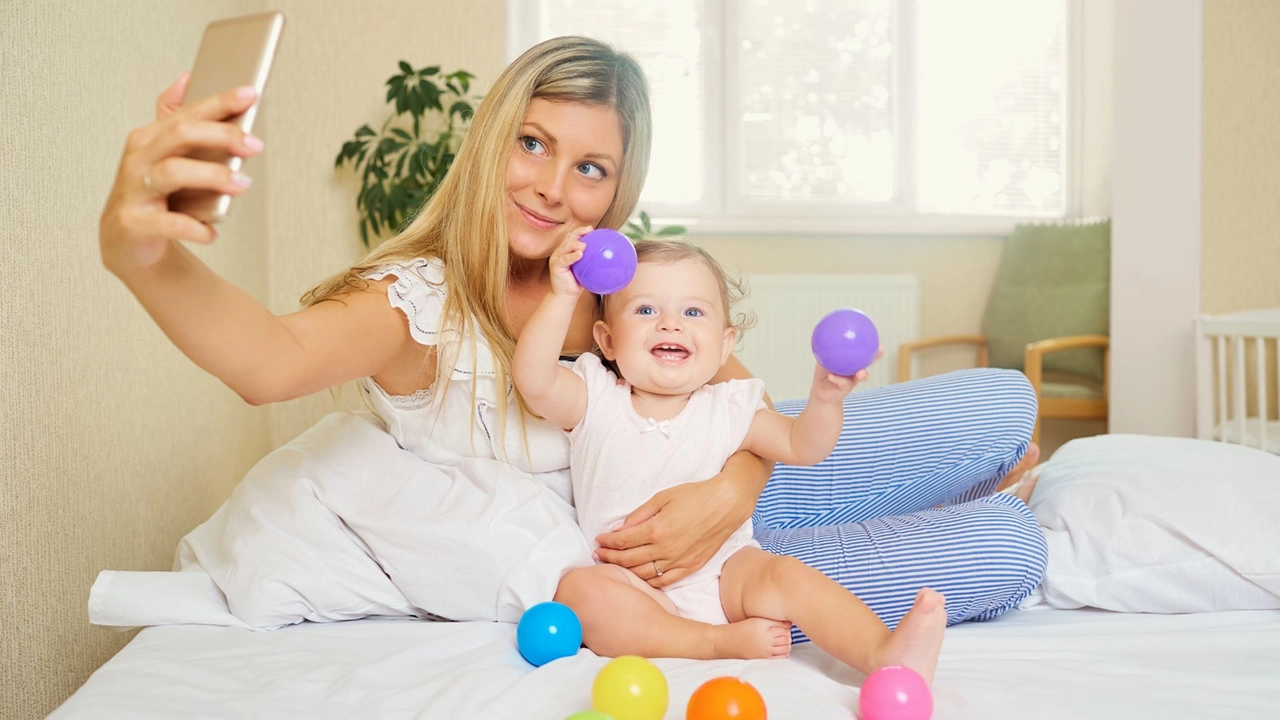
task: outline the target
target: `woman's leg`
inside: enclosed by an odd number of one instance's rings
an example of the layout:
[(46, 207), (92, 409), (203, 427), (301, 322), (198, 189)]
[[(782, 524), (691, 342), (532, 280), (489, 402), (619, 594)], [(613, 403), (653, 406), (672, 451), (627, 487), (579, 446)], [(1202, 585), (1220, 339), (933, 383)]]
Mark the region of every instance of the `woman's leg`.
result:
[[(777, 466), (759, 501), (754, 519), (756, 527), (775, 529), (839, 525), (931, 508), (942, 503), (991, 495), (997, 483), (1026, 453), (1036, 416), (1036, 395), (1024, 376), (1016, 371), (986, 369), (956, 372), (851, 395), (845, 400), (845, 423), (839, 444), (828, 459), (813, 467)], [(797, 415), (804, 402), (779, 402), (779, 411)]]
[[(756, 538), (767, 551), (796, 558), (827, 575), (860, 598), (892, 629), (911, 607), (919, 589), (927, 586), (945, 595), (948, 623), (995, 618), (1018, 604), (1039, 584), (1048, 558), (1044, 535), (1024, 502), (1010, 493), (999, 493), (975, 501), (903, 515), (830, 526), (783, 529), (756, 528)], [(807, 639), (796, 631), (792, 636), (798, 643)]]

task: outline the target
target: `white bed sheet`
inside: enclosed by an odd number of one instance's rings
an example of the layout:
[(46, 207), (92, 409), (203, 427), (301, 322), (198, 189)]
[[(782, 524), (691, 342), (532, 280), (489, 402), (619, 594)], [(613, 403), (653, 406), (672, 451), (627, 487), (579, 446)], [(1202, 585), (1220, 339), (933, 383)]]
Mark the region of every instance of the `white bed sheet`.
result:
[[(333, 624), (304, 624), (266, 633), (231, 627), (179, 625), (146, 628), (50, 717), (56, 720), (130, 718), (413, 718), (558, 720), (588, 707), (591, 679), (606, 661), (587, 651), (535, 670), (516, 652), (513, 625), (494, 623), (441, 623), (371, 619)], [(949, 629), (934, 687), (937, 720), (1056, 718), (1280, 718), (1280, 610), (1169, 616), (1042, 608), (1014, 611), (994, 622), (966, 624)], [(736, 675), (753, 683), (764, 695), (771, 720), (850, 719), (862, 677), (809, 645), (801, 645), (789, 660), (701, 662), (667, 659), (657, 661), (671, 684), (671, 701), (666, 719), (682, 719), (687, 698), (702, 681), (720, 675)]]

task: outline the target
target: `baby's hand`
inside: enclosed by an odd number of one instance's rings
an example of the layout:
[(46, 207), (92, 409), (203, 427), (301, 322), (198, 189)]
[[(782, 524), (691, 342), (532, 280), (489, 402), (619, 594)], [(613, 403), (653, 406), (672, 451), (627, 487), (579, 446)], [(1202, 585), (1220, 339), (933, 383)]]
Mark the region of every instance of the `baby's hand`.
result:
[(586, 245), (579, 239), (593, 228), (585, 226), (569, 232), (559, 246), (554, 250), (549, 262), (551, 284), (553, 294), (578, 298), (583, 289), (570, 269), (571, 265), (581, 259)]
[[(867, 369), (860, 370), (852, 376), (842, 376), (831, 373), (819, 365), (816, 365), (811, 393), (811, 399), (827, 402), (840, 402), (859, 382), (864, 382), (870, 377)], [(879, 347), (872, 364), (883, 356), (883, 347)]]

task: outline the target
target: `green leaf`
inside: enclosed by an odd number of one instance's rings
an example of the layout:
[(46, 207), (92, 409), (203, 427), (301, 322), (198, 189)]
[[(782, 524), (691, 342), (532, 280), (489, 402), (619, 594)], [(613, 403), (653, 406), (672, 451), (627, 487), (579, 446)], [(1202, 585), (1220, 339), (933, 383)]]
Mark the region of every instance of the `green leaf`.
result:
[(407, 142), (413, 139), (408, 132), (401, 128), (392, 128), (391, 132), (398, 137), (406, 141)]
[(473, 113), (473, 109), (471, 105), (463, 100), (454, 102), (449, 111), (450, 115), (456, 114), (464, 120), (470, 117)]
[(657, 235), (662, 236), (680, 235), (686, 233), (686, 228), (678, 225), (674, 225), (665, 227), (658, 231)]
[(429, 76), (436, 75), (440, 70), (440, 66), (432, 66), (425, 68), (419, 72), (420, 75), (425, 76)]
[(440, 100), (441, 91), (435, 84), (424, 79), (419, 86), (424, 99), (424, 105), (429, 108), (442, 111), (443, 107)]
[(367, 124), (362, 126), (357, 130), (355, 134), (357, 138), (364, 137), (369, 137), (376, 134)]
[(400, 69), (406, 74), (412, 74), (414, 71), (410, 64), (405, 61), (401, 60), (399, 64)]

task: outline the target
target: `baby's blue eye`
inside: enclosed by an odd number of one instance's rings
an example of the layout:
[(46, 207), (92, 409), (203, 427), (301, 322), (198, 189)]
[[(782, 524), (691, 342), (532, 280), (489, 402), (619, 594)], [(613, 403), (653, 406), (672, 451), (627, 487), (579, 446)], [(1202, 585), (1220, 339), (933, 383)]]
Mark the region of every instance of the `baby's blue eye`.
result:
[(542, 142), (534, 137), (528, 136), (523, 136), (518, 140), (526, 152), (536, 153), (541, 151), (542, 147)]
[(686, 317), (701, 317), (704, 315), (703, 311), (698, 308), (688, 308), (684, 313)]
[(652, 307), (647, 305), (643, 305), (636, 308), (636, 313), (642, 315), (652, 315), (656, 313), (656, 310)]

